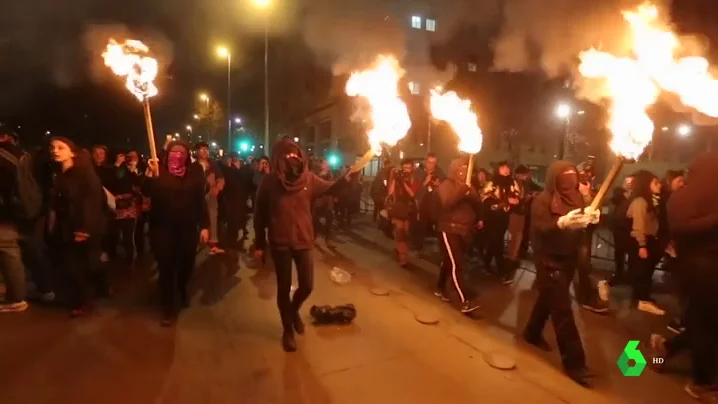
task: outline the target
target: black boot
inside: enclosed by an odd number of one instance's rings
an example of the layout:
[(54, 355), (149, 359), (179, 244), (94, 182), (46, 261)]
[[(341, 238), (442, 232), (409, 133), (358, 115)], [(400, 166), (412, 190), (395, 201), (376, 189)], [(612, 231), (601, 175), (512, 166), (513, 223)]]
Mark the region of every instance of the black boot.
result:
[(285, 352), (294, 352), (297, 350), (296, 341), (294, 337), (294, 333), (290, 330), (291, 331), (286, 331), (283, 333), (282, 340), (282, 345)]

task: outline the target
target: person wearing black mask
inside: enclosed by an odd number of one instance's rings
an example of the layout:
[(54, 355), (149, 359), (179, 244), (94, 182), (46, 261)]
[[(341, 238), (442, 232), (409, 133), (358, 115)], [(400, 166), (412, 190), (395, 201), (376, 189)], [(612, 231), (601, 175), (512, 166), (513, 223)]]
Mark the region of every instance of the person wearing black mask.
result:
[(572, 304), (569, 289), (578, 264), (578, 252), (584, 230), (588, 225), (598, 223), (600, 211), (585, 209), (584, 199), (579, 191), (579, 181), (576, 167), (566, 161), (556, 161), (548, 168), (546, 187), (532, 202), (531, 242), (534, 250), (539, 295), (526, 326), (523, 336), (527, 342), (545, 351), (550, 351), (550, 347), (542, 335), (545, 325), (549, 318), (552, 320), (565, 372), (572, 379), (581, 385), (588, 386), (589, 373), (586, 368), (584, 351), (571, 309)]
[(209, 240), (210, 217), (205, 196), (207, 183), (203, 168), (198, 164), (191, 164), (190, 147), (185, 142), (175, 141), (168, 144), (166, 162), (161, 167), (157, 160), (149, 159), (141, 193), (150, 197), (152, 201), (149, 220), (150, 226), (150, 243), (156, 259), (159, 275), (158, 283), (162, 307), (162, 326), (170, 326), (174, 324), (181, 308), (188, 307), (190, 303), (187, 288), (194, 266), (198, 242), (206, 244)]
[(516, 195), (518, 186), (511, 175), (511, 169), (506, 161), (499, 163), (492, 180), (486, 183), (482, 192), (482, 197), (485, 201), (486, 209), (485, 221), (484, 221), (486, 237), (486, 256), (485, 263), (488, 267), (494, 259), (499, 273), (504, 284), (513, 284), (513, 271), (507, 263), (504, 257), (504, 237), (509, 225), (509, 212), (513, 206), (517, 206), (521, 202)]
[[(302, 305), (311, 293), (313, 286), (313, 270), (314, 264), (311, 252), (314, 239), (314, 231), (312, 211), (312, 201), (329, 191), (334, 183), (323, 180), (309, 170), (307, 157), (302, 149), (289, 138), (283, 138), (276, 143), (272, 149), (271, 170), (262, 180), (257, 193), (254, 213), (255, 245), (255, 255), (258, 261), (263, 260), (264, 251), (269, 247), (275, 267), (277, 283), (277, 302), (283, 328), (282, 344), (285, 352), (292, 352), (297, 350), (294, 332), (304, 334), (304, 324), (299, 313)], [(298, 287), (290, 299), (290, 292), (292, 281), (292, 261), (296, 265), (298, 277)], [(268, 243), (266, 235), (268, 229)]]
[(686, 331), (690, 342), (692, 361), (692, 382), (685, 389), (688, 394), (697, 399), (715, 397), (718, 377), (718, 314), (718, 274), (715, 264), (718, 260), (718, 189), (715, 182), (715, 174), (718, 170), (718, 152), (711, 152), (699, 156), (689, 167), (685, 186), (673, 192), (667, 203), (667, 218), (668, 226), (680, 267), (678, 272), (680, 289), (686, 303), (685, 312)]

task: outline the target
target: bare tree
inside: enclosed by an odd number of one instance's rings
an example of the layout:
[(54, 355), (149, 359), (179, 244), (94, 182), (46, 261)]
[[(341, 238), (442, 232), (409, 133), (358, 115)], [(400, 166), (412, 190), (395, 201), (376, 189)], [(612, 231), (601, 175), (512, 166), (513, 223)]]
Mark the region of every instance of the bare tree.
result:
[(198, 117), (198, 123), (197, 128), (198, 134), (202, 134), (207, 138), (204, 138), (208, 141), (216, 140), (218, 131), (224, 127), (224, 112), (219, 103), (214, 100), (205, 101), (197, 99), (195, 107), (196, 112), (195, 113)]

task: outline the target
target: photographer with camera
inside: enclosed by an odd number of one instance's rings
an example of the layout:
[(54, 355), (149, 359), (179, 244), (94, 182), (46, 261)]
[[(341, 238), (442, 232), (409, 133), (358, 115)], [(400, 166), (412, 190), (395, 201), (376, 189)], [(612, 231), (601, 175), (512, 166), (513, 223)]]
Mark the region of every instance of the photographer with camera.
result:
[(439, 207), (439, 200), (436, 192), (441, 182), (446, 178), (443, 172), (437, 165), (437, 157), (435, 153), (428, 153), (423, 164), (415, 171), (415, 181), (422, 185), (416, 197), (419, 208), (419, 213), (415, 228), (412, 229), (412, 234), (415, 236), (413, 241), (418, 252), (422, 250), (427, 233), (433, 234), (433, 230), (437, 222), (437, 218)]
[(421, 184), (415, 181), (414, 174), (414, 163), (409, 159), (405, 159), (401, 161), (400, 167), (391, 172), (388, 188), (388, 194), (386, 204), (386, 210), (394, 228), (394, 237), (396, 244), (395, 248), (400, 266), (404, 268), (408, 265), (407, 257), (409, 248), (408, 245), (409, 231), (411, 222), (415, 220), (417, 211), (416, 201), (415, 197)]

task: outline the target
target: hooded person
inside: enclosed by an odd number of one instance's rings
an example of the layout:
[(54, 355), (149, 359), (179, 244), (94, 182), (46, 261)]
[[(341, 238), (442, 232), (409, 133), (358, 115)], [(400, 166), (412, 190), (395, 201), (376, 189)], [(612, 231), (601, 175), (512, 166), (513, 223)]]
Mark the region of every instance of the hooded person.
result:
[(498, 272), (504, 284), (512, 284), (514, 276), (513, 269), (504, 258), (504, 238), (509, 225), (509, 212), (513, 206), (519, 205), (520, 199), (514, 195), (518, 186), (511, 175), (511, 169), (507, 161), (503, 161), (498, 163), (495, 173), (491, 180), (485, 183), (482, 193), (486, 207), (485, 223), (486, 247), (486, 257), (484, 262), (488, 266), (495, 260)]
[(205, 195), (206, 180), (201, 165), (191, 163), (189, 144), (179, 141), (175, 141), (168, 144), (166, 162), (160, 166), (157, 160), (148, 160), (148, 166), (142, 186), (142, 193), (152, 199), (152, 208), (149, 213), (150, 233), (150, 243), (156, 259), (159, 273), (158, 283), (162, 308), (162, 326), (171, 326), (175, 321), (180, 309), (189, 305), (189, 298), (187, 288), (195, 263), (195, 257), (199, 242), (206, 243), (209, 237), (209, 216)]
[(569, 288), (578, 264), (578, 251), (582, 238), (582, 231), (590, 224), (597, 223), (600, 216), (599, 211), (586, 209), (584, 200), (579, 190), (579, 178), (575, 165), (566, 161), (556, 161), (548, 168), (546, 189), (534, 198), (531, 208), (532, 219), (530, 233), (535, 257), (536, 273), (539, 294), (524, 332), (523, 336), (526, 342), (548, 352), (551, 348), (542, 335), (545, 325), (549, 318), (552, 320), (565, 372), (571, 379), (584, 386), (588, 386), (589, 373), (586, 368), (584, 351), (572, 312)]
[[(313, 286), (313, 260), (311, 252), (314, 241), (314, 230), (312, 212), (312, 201), (333, 189), (334, 182), (325, 181), (309, 170), (307, 157), (304, 151), (289, 138), (282, 138), (272, 147), (271, 170), (262, 180), (258, 189), (254, 206), (255, 254), (258, 259), (263, 259), (264, 251), (269, 247), (275, 267), (277, 283), (277, 301), (283, 328), (282, 344), (285, 351), (290, 352), (296, 351), (295, 331), (300, 335), (304, 333), (304, 324), (299, 313), (302, 305), (311, 293)], [(290, 299), (290, 290), (292, 283), (292, 261), (296, 265), (298, 277), (298, 288)]]
[(106, 197), (99, 178), (91, 166), (89, 155), (84, 151), (79, 149), (71, 140), (61, 137), (53, 137), (50, 143), (51, 156), (59, 166), (51, 199), (50, 230), (49, 241), (54, 257), (53, 261), (62, 269), (67, 283), (71, 308), (71, 316), (76, 317), (84, 316), (92, 311), (96, 294), (106, 292), (106, 279), (100, 267), (100, 257), (102, 250), (102, 242), (106, 229)]
[(689, 167), (685, 186), (674, 191), (667, 202), (667, 222), (680, 268), (677, 272), (681, 293), (687, 304), (685, 310), (685, 324), (688, 335), (692, 358), (692, 383), (686, 386), (686, 391), (695, 398), (702, 398), (710, 395), (718, 376), (718, 343), (718, 298), (718, 272), (714, 263), (718, 260), (718, 189), (715, 182), (715, 174), (718, 170), (718, 151), (701, 155)]
[(450, 300), (445, 295), (447, 281), (450, 275), (460, 300), (461, 312), (467, 314), (481, 307), (469, 295), (463, 279), (463, 271), (466, 265), (467, 243), (481, 217), (481, 199), (477, 191), (466, 184), (466, 180), (468, 169), (468, 158), (456, 158), (451, 163), (448, 178), (439, 185), (437, 193), (440, 204), (437, 225), (440, 235), (440, 243), (442, 254), (442, 261), (435, 295), (446, 301)]

